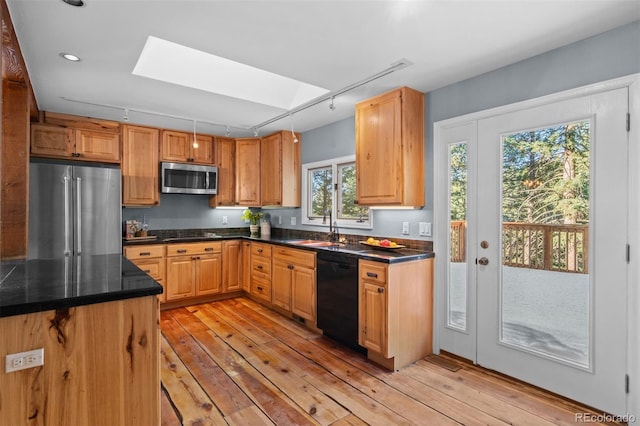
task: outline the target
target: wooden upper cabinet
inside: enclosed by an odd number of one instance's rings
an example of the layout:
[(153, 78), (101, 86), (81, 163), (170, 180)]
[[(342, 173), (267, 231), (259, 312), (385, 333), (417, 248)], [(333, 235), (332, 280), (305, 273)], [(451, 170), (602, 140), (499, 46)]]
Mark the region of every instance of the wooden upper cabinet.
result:
[(424, 94), (413, 89), (403, 87), (356, 104), (355, 119), (357, 195), (358, 203), (364, 205), (387, 205), (424, 206)]
[(161, 157), (162, 161), (181, 162), (190, 162), (206, 164), (214, 164), (214, 148), (213, 137), (206, 135), (196, 135), (197, 146), (194, 146), (193, 135), (189, 133), (169, 130), (162, 130), (162, 144)]
[(261, 206), (261, 196), (260, 192), (261, 186), (260, 182), (261, 146), (261, 140), (258, 138), (247, 138), (243, 139), (236, 139), (235, 153), (236, 159), (235, 175), (236, 189), (235, 204), (243, 206)]
[(31, 155), (35, 156), (83, 160), (115, 163), (119, 163), (121, 159), (120, 135), (116, 132), (85, 129), (77, 129), (46, 124), (31, 124)]
[[(261, 164), (261, 174), (260, 178), (261, 188), (261, 205), (268, 206), (300, 207), (301, 203), (301, 175), (300, 152), (300, 142), (295, 143), (293, 135), (290, 131), (282, 131), (262, 138), (260, 158)], [(295, 135), (299, 142), (301, 138), (300, 134)]]
[(235, 205), (235, 140), (230, 138), (220, 137), (215, 137), (214, 143), (215, 163), (218, 169), (218, 183), (217, 194), (210, 197), (209, 205), (212, 207), (223, 206), (231, 206)]
[(159, 204), (159, 129), (129, 125), (124, 125), (122, 129), (123, 137), (123, 151), (122, 170), (123, 206), (151, 206)]

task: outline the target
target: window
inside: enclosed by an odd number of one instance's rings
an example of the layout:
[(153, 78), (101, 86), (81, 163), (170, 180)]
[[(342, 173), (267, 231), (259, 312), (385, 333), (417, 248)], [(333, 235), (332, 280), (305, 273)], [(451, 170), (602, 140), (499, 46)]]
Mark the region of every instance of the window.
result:
[(372, 221), (370, 209), (356, 204), (356, 175), (355, 156), (344, 157), (306, 164), (302, 166), (303, 187), (302, 214), (302, 223), (308, 225), (329, 226), (329, 215), (339, 228), (357, 228), (372, 229)]

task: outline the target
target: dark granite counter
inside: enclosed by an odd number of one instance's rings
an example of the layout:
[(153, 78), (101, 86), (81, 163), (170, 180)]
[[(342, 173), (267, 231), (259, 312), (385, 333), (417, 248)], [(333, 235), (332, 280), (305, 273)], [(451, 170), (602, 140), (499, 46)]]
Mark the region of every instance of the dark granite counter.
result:
[(159, 294), (163, 291), (161, 286), (123, 256), (118, 255), (103, 255), (68, 257), (57, 259), (38, 259), (18, 261), (0, 261), (0, 317), (106, 302)]
[(249, 237), (245, 235), (219, 235), (215, 237), (195, 236), (160, 238), (151, 237), (145, 240), (128, 240), (123, 241), (123, 246), (131, 246), (147, 244), (165, 244), (216, 241), (222, 241), (232, 239), (242, 239), (279, 245), (318, 252), (323, 251), (328, 251), (340, 253), (349, 256), (353, 256), (363, 259), (388, 263), (396, 263), (435, 257), (435, 252), (411, 249), (396, 249), (392, 250), (378, 249), (363, 245), (351, 243), (344, 243), (328, 246), (318, 246), (299, 244), (300, 239), (276, 238), (278, 237), (266, 238), (259, 238)]

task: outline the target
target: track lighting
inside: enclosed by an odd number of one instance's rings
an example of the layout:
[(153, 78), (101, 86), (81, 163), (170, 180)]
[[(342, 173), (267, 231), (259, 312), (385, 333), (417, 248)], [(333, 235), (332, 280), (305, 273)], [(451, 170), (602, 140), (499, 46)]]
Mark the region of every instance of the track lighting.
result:
[(329, 108), (329, 109), (333, 111), (334, 109), (335, 111), (334, 98), (336, 97), (331, 97)]
[(293, 143), (298, 143), (298, 140), (294, 132), (293, 121), (293, 114), (290, 114), (291, 122), (291, 132), (293, 139)]

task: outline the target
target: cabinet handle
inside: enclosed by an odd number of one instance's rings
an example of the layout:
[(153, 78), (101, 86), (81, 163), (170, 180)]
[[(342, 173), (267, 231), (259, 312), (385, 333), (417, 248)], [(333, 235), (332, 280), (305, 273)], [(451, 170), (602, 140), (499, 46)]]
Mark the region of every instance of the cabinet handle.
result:
[(210, 252), (208, 251), (213, 251), (214, 249), (210, 247), (208, 247), (204, 249), (205, 251)]
[(257, 269), (262, 270), (263, 268), (263, 266), (261, 265), (257, 265)]
[(287, 269), (293, 270), (294, 268), (294, 266), (290, 264), (291, 265), (286, 266), (289, 268)]
[(147, 269), (142, 271), (146, 273), (148, 274), (151, 273), (151, 270)]
[(177, 253), (186, 253), (187, 251), (187, 249), (181, 249), (177, 250)]
[(383, 293), (384, 292), (384, 288), (380, 287), (377, 289), (378, 294), (379, 293)]
[(264, 290), (263, 289), (263, 287), (261, 286), (257, 286), (257, 289), (260, 291)]
[(378, 274), (376, 273), (371, 272), (367, 272), (367, 276), (373, 278), (378, 278)]
[(263, 251), (264, 250), (260, 248), (258, 249), (257, 250), (258, 253), (262, 253)]
[(140, 252), (139, 255), (142, 256), (149, 256), (152, 254), (149, 252)]

